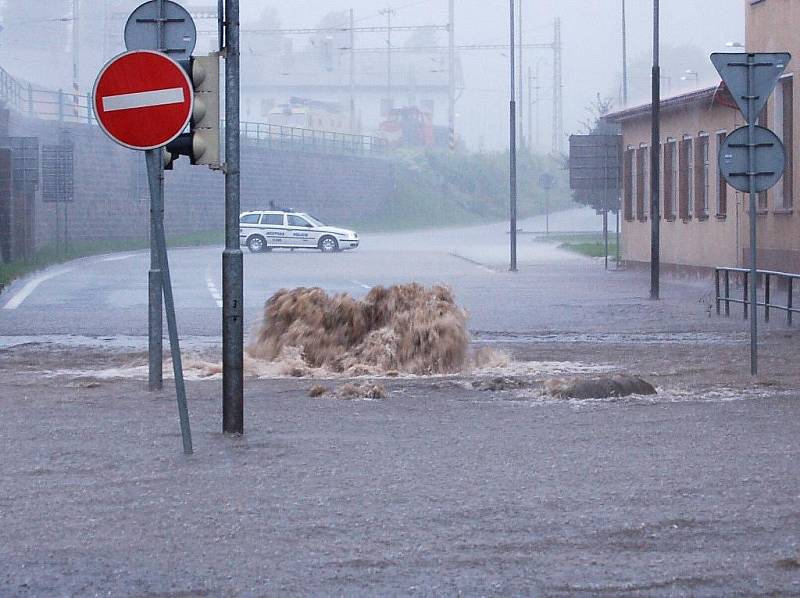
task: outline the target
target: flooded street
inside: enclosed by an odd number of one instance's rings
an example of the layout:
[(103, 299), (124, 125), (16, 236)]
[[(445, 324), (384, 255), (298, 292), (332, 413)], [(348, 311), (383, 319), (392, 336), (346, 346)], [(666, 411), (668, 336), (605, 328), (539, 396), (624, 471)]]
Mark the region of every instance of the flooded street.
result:
[[(0, 310), (2, 478), (0, 594), (21, 596), (46, 594), (183, 595), (588, 595), (792, 595), (800, 592), (800, 513), (798, 372), (784, 358), (800, 349), (799, 334), (775, 321), (762, 332), (762, 377), (749, 378), (746, 322), (713, 314), (708, 280), (664, 280), (662, 302), (646, 299), (647, 275), (635, 271), (604, 272), (600, 261), (575, 256), (533, 240), (516, 276), (488, 258), (485, 263), (453, 257), (464, 234), (453, 231), (452, 240), (431, 248), (382, 236), (355, 254), (276, 253), (246, 256), (247, 324), (255, 330), (264, 300), (277, 289), (317, 282), (326, 290), (364, 297), (372, 285), (412, 282), (449, 284), (458, 305), (466, 308), (471, 351), (485, 349), (506, 357), (460, 373), (298, 377), (290, 369), (248, 374), (245, 393), (246, 436), (230, 440), (219, 433), (221, 382), (210, 366), (219, 363), (218, 310), (204, 280), (218, 258), (216, 248), (175, 251), (176, 294), (196, 455), (182, 457), (171, 380), (160, 393), (146, 393), (144, 255), (115, 261), (115, 267), (130, 264), (128, 275), (107, 278), (102, 258), (86, 260), (73, 276), (49, 278), (14, 309)], [(614, 373), (638, 374), (656, 386), (657, 395), (593, 400), (556, 399), (544, 391), (547, 378)], [(347, 383), (382, 385), (387, 398), (346, 400), (337, 393)], [(21, 280), (1, 297), (5, 302), (27, 283)], [(327, 394), (310, 398), (313, 386), (322, 386)]]

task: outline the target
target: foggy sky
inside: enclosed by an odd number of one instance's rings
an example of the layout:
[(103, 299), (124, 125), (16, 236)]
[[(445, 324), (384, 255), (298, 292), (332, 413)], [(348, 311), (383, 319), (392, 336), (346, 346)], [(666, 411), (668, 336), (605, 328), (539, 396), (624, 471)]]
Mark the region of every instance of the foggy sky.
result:
[[(621, 51), (621, 0), (523, 0), (523, 42), (551, 43), (554, 16), (562, 17), (565, 134), (578, 131), (586, 115), (586, 107), (599, 92), (604, 97), (616, 98), (620, 95)], [(717, 80), (707, 57), (711, 51), (725, 50), (725, 41), (744, 41), (744, 0), (671, 0), (662, 3), (663, 73), (671, 79), (662, 83), (665, 95)], [(471, 149), (505, 149), (508, 144), (508, 56), (501, 50), (461, 52), (465, 89), (457, 105), (457, 129)], [(446, 24), (448, 0), (241, 0), (242, 28), (252, 25), (266, 8), (275, 8), (282, 28), (313, 28), (328, 12), (354, 9), (357, 26), (384, 25), (386, 19), (377, 13), (390, 3), (397, 13), (392, 22), (397, 25)], [(0, 64), (15, 76), (54, 88), (71, 86), (71, 61), (68, 37), (62, 50), (55, 50), (44, 42), (54, 36), (46, 32), (59, 26), (50, 19), (35, 26), (43, 37), (38, 61), (30, 61), (27, 55), (15, 51), (11, 23), (0, 35)], [(456, 0), (456, 44), (508, 43), (509, 13), (508, 0)], [(651, 54), (652, 0), (627, 0), (631, 103), (646, 99)], [(541, 72), (540, 135), (542, 151), (550, 150), (551, 135), (552, 51), (533, 48), (525, 51), (524, 66), (539, 64)], [(102, 61), (98, 32), (102, 29), (101, 9), (94, 9), (85, 18), (81, 55), (81, 90), (89, 91)], [(25, 1), (29, 11), (39, 4), (48, 17), (70, 14), (71, 0), (0, 0), (0, 5)], [(357, 47), (385, 47), (385, 34), (357, 34)], [(209, 51), (214, 23), (198, 22), (198, 29), (208, 31), (198, 44), (198, 51)], [(182, 0), (186, 6), (209, 7), (217, 5), (214, 0)], [(700, 82), (679, 80), (687, 68), (700, 73)], [(410, 34), (396, 33), (392, 44), (402, 45)], [(102, 6), (103, 0), (82, 0), (83, 7)], [(242, 33), (243, 49), (253, 38), (253, 34)], [(308, 41), (301, 36), (293, 37), (298, 48)], [(438, 43), (446, 45), (446, 32), (439, 32)], [(527, 134), (527, 99), (522, 131)], [(437, 108), (440, 123), (446, 108)]]
[[(564, 121), (566, 132), (573, 132), (585, 117), (585, 107), (598, 92), (605, 96), (618, 96), (621, 68), (621, 0), (523, 0), (523, 42), (546, 43), (552, 41), (552, 19), (561, 16), (564, 47)], [(713, 51), (724, 51), (727, 41), (744, 41), (744, 0), (671, 0), (662, 4), (662, 42), (665, 47), (695, 46), (701, 58), (691, 64), (672, 65), (673, 75), (669, 91), (676, 92), (694, 84), (693, 80), (681, 82), (678, 75), (687, 69), (697, 70), (709, 82), (715, 78), (706, 56)], [(465, 91), (457, 107), (457, 125), (471, 147), (476, 148), (482, 139), (485, 147), (495, 149), (507, 146), (508, 116), (508, 58), (499, 51), (463, 52)], [(265, 6), (275, 6), (283, 27), (311, 27), (329, 11), (353, 8), (360, 25), (382, 24), (386, 21), (377, 12), (389, 3), (371, 0), (293, 0), (287, 3), (242, 0), (243, 21), (256, 19)], [(456, 0), (456, 44), (508, 42), (509, 15), (507, 0)], [(652, 2), (648, 0), (627, 0), (629, 61), (633, 66), (651, 61)], [(395, 24), (443, 24), (447, 22), (447, 0), (395, 0), (392, 4), (397, 11)], [(550, 87), (552, 78), (552, 51), (526, 50), (524, 64), (540, 63), (544, 87)], [(541, 108), (542, 145), (549, 150), (551, 109), (550, 101), (543, 101)], [(631, 86), (648, 87), (649, 71), (645, 68), (631, 70)], [(542, 95), (550, 97), (551, 89), (542, 89)], [(663, 60), (669, 66), (669, 55), (666, 51)], [(443, 33), (439, 42), (447, 43)]]

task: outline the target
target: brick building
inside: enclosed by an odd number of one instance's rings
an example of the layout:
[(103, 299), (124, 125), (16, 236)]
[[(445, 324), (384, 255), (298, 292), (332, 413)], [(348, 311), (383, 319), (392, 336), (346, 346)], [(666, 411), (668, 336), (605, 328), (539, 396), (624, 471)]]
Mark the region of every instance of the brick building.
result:
[[(661, 100), (661, 151), (662, 162), (660, 186), (661, 208), (661, 260), (667, 270), (704, 270), (717, 266), (749, 266), (749, 197), (728, 186), (719, 174), (717, 153), (727, 134), (746, 123), (723, 84)], [(798, 169), (794, 167), (795, 139), (799, 139), (795, 115), (799, 109), (800, 94), (795, 93), (795, 81), (800, 70), (800, 40), (795, 33), (800, 27), (800, 4), (794, 0), (744, 0), (746, 15), (746, 49), (751, 52), (789, 51), (795, 57), (780, 80), (760, 118), (760, 123), (772, 129), (783, 141), (787, 152), (786, 172), (781, 182), (769, 191), (759, 195), (757, 213), (759, 268), (800, 272), (800, 216), (795, 209), (795, 191), (800, 183)], [(624, 152), (622, 258), (631, 265), (650, 262), (650, 105), (643, 105), (622, 110), (606, 117), (621, 126)]]

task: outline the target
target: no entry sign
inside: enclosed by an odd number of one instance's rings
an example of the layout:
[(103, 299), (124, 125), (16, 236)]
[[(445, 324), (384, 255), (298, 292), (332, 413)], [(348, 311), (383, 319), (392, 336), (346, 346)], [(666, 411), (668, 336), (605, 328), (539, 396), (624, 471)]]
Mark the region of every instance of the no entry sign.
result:
[(131, 149), (148, 150), (164, 146), (175, 138), (184, 130), (190, 119), (192, 111), (193, 96), (191, 83), (187, 74), (179, 64), (164, 54), (147, 50), (137, 50), (121, 54), (109, 61), (102, 69), (95, 83), (93, 95), (94, 110), (101, 128), (116, 142)]

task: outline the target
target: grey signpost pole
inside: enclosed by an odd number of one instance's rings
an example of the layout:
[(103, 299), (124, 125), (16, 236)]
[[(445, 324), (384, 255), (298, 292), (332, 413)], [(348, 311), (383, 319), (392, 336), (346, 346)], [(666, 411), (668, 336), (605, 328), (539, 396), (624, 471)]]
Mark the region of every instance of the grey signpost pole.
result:
[(755, 376), (758, 372), (757, 335), (758, 323), (757, 276), (757, 197), (759, 192), (765, 191), (777, 183), (784, 174), (786, 157), (784, 146), (776, 134), (765, 127), (757, 126), (756, 120), (791, 58), (789, 52), (773, 53), (713, 53), (711, 59), (744, 116), (747, 124), (735, 130), (727, 136), (720, 150), (720, 169), (727, 182), (736, 189), (749, 194), (750, 242), (750, 265), (746, 280), (749, 285), (747, 302), (750, 306), (751, 348), (751, 374)]
[(243, 434), (243, 347), (244, 341), (243, 318), (243, 256), (241, 251), (239, 234), (240, 190), (240, 136), (239, 123), (240, 119), (239, 64), (239, 0), (226, 0), (225, 5), (225, 178), (225, 249), (222, 256), (223, 296), (223, 433)]
[(747, 120), (748, 132), (748, 173), (750, 192), (750, 297), (751, 311), (750, 315), (751, 335), (751, 375), (757, 375), (758, 366), (757, 349), (757, 322), (758, 318), (757, 303), (757, 265), (756, 261), (757, 253), (756, 244), (757, 224), (756, 220), (757, 212), (756, 174), (757, 170), (755, 140), (755, 122), (756, 118), (754, 106), (755, 100), (754, 88), (755, 64), (756, 57), (752, 54), (747, 54), (747, 94), (748, 116)]
[[(148, 273), (148, 290), (149, 294), (148, 309), (148, 387), (150, 391), (159, 390), (163, 387), (162, 365), (163, 347), (162, 288), (163, 280), (159, 261), (157, 239), (157, 220), (161, 219), (163, 227), (163, 200), (164, 194), (163, 159), (160, 163), (160, 174), (157, 178), (158, 187), (156, 191), (160, 199), (162, 210), (156, 210), (152, 193), (154, 181), (150, 181), (151, 190), (150, 213), (150, 269)], [(164, 0), (157, 0), (156, 49), (164, 50), (164, 29), (163, 25), (164, 11)], [(150, 157), (146, 156), (148, 163), (148, 176), (150, 176), (149, 162)], [(148, 154), (157, 150), (149, 150)]]
[(161, 275), (164, 303), (166, 312), (179, 415), (184, 452), (188, 454), (193, 453), (184, 379), (178, 337), (174, 303), (170, 278), (163, 220), (163, 185), (164, 175), (162, 149), (146, 150), (146, 158), (152, 207), (160, 216), (155, 219), (155, 240), (158, 263)]

